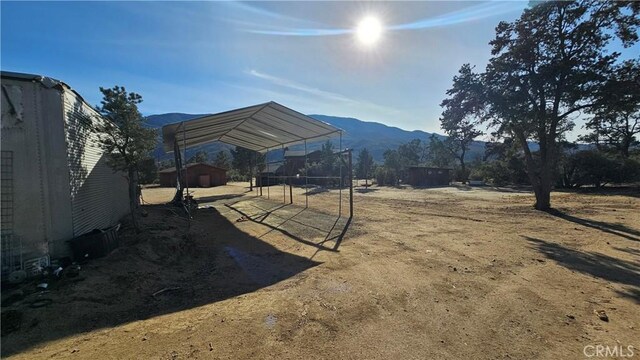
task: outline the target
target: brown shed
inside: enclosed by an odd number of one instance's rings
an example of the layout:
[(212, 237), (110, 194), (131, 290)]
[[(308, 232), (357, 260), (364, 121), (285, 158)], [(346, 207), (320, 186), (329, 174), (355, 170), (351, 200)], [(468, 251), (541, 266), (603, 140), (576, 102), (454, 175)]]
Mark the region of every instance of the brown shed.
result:
[(415, 186), (445, 186), (449, 185), (450, 177), (450, 169), (446, 168), (416, 166), (408, 168), (408, 184)]
[[(193, 163), (187, 165), (186, 173), (188, 185), (190, 187), (208, 187), (224, 185), (227, 183), (226, 176), (226, 170), (204, 163)], [(177, 174), (175, 167), (164, 169), (159, 171), (159, 175), (160, 185), (166, 187), (175, 187)]]

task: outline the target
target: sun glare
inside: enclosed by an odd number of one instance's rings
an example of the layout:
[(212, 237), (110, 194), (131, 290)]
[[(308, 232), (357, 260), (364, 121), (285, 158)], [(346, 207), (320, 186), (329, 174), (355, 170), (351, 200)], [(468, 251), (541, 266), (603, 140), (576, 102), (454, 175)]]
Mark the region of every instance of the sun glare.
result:
[(360, 21), (357, 27), (356, 32), (357, 39), (363, 44), (369, 46), (373, 45), (378, 41), (381, 36), (383, 30), (382, 25), (379, 20), (373, 17), (366, 17)]

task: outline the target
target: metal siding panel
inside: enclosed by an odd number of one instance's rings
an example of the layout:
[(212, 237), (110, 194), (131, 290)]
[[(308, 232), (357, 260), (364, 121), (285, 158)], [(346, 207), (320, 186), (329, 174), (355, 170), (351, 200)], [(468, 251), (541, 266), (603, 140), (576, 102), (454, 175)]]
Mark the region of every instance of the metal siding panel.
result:
[(126, 181), (121, 173), (115, 173), (107, 164), (103, 151), (100, 147), (98, 135), (91, 130), (92, 125), (98, 121), (104, 121), (94, 110), (72, 92), (66, 90), (64, 97), (67, 149), (70, 178), (70, 192), (71, 198), (74, 236), (78, 236), (96, 229), (108, 227), (115, 224), (118, 220), (128, 212), (128, 190)]

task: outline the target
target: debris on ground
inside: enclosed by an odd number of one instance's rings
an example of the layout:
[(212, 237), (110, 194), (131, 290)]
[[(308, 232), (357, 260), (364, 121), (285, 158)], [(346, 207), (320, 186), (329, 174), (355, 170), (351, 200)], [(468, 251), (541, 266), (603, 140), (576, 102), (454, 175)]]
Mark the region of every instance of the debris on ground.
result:
[(167, 287), (169, 288), (164, 288), (152, 294), (153, 297), (157, 297), (156, 296), (161, 294), (165, 292), (178, 290), (182, 288), (178, 287)]
[(608, 316), (605, 311), (606, 310), (594, 310), (595, 314), (597, 315), (600, 320), (607, 322), (609, 322), (609, 320)]

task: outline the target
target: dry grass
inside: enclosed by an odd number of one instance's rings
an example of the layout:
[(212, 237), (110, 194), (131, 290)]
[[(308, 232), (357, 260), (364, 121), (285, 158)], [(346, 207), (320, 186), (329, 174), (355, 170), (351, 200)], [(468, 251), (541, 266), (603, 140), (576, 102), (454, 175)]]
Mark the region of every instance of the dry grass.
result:
[[(304, 189), (294, 189), (294, 205), (283, 204), (282, 186), (269, 188), (269, 200), (247, 193), (243, 183), (223, 187), (194, 190), (201, 206), (187, 233), (185, 220), (159, 205), (149, 206), (149, 217), (143, 220), (148, 231), (139, 236), (125, 235), (125, 245), (107, 258), (96, 260), (83, 270), (86, 280), (51, 293), (54, 302), (50, 307), (25, 310), (23, 324), (39, 318), (39, 325), (24, 328), (3, 338), (3, 355), (24, 358), (72, 357), (81, 358), (208, 358), (461, 359), (529, 358), (582, 359), (584, 345), (631, 345), (640, 350), (640, 200), (633, 196), (554, 193), (552, 199), (559, 213), (552, 215), (532, 210), (532, 194), (501, 189), (456, 188), (422, 189), (369, 188), (355, 193), (355, 216), (336, 252), (336, 246), (346, 219), (337, 220), (338, 191), (317, 191), (308, 196), (309, 208), (305, 209)], [(145, 189), (145, 202), (161, 205), (172, 197), (172, 189)], [(611, 320), (603, 323), (593, 312), (604, 309)], [(150, 295), (166, 287), (181, 287), (157, 296)], [(344, 196), (343, 215), (347, 215), (348, 202)]]

